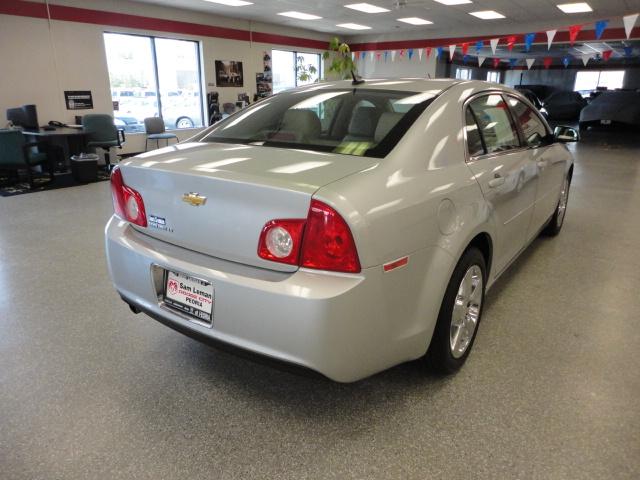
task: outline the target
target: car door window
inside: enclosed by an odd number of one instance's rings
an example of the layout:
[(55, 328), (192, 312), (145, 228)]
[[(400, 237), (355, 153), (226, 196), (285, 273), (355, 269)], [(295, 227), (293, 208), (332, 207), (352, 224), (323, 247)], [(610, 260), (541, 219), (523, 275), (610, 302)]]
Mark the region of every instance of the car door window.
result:
[(513, 111), (516, 121), (522, 130), (527, 146), (534, 148), (540, 146), (544, 143), (544, 139), (548, 134), (547, 130), (542, 121), (532, 108), (528, 106), (523, 102), (511, 96), (508, 101)]
[(474, 116), (469, 107), (467, 108), (465, 114), (466, 125), (465, 126), (468, 152), (470, 157), (482, 155), (486, 152), (485, 151), (477, 124)]
[(498, 94), (489, 94), (473, 100), (469, 105), (476, 119), (487, 154), (506, 151), (520, 147), (518, 135), (507, 105), (502, 96)]

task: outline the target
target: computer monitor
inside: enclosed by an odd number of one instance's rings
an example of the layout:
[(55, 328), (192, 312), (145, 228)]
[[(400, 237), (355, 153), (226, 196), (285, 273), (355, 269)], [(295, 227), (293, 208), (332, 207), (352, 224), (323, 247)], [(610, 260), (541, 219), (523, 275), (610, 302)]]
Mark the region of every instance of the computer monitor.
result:
[(6, 113), (7, 120), (11, 121), (14, 125), (23, 127), (24, 129), (33, 130), (39, 129), (39, 125), (37, 115), (36, 105), (30, 104), (21, 107), (8, 109)]

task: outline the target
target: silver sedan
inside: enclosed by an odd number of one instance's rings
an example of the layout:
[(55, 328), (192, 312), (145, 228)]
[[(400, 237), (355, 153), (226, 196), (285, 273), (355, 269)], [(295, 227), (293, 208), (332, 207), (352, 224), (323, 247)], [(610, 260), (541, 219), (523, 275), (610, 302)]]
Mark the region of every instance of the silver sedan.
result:
[(576, 140), (577, 133), (564, 127), (554, 134), (535, 108), (519, 92), (493, 84), (471, 81), (397, 79), (317, 84), (275, 95), (227, 118), (188, 141), (123, 161), (113, 172), (111, 182), (115, 212), (106, 228), (106, 248), (110, 273), (117, 291), (134, 312), (143, 312), (177, 330), (203, 340), (213, 340), (317, 371), (338, 382), (352, 382), (408, 360), (421, 359), (430, 368), (449, 374), (460, 368), (470, 353), (482, 314), (486, 291), (540, 232), (555, 236), (563, 225), (574, 161), (564, 142)]

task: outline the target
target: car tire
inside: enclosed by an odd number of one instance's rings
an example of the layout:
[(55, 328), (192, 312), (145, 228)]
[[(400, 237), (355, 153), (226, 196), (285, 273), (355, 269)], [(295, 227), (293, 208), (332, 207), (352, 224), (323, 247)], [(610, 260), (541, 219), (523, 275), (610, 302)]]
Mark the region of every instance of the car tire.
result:
[(557, 236), (560, 232), (562, 228), (566, 214), (570, 185), (570, 178), (567, 176), (564, 181), (557, 206), (547, 225), (542, 232), (546, 236), (551, 236), (549, 237)]
[(187, 117), (181, 117), (176, 120), (176, 125), (175, 125), (177, 129), (192, 128), (194, 127), (194, 124), (191, 118)]
[(470, 247), (465, 252), (456, 266), (447, 287), (440, 309), (435, 329), (427, 352), (423, 359), (425, 366), (433, 373), (445, 375), (454, 373), (460, 369), (465, 362), (473, 345), (481, 318), (485, 295), (486, 279), (486, 261), (480, 250), (475, 247)]

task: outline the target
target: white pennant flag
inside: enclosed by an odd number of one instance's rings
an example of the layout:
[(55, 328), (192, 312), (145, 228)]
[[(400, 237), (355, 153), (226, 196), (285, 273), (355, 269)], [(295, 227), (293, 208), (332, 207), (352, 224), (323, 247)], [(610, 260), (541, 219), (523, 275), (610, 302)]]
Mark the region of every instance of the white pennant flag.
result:
[(584, 66), (587, 66), (588, 63), (591, 58), (592, 57), (588, 54), (586, 54), (581, 56)]
[(497, 46), (499, 42), (500, 39), (499, 38), (495, 38), (490, 40), (491, 50), (492, 48), (492, 52), (495, 56)]
[(623, 20), (626, 34), (626, 38), (629, 39), (636, 22), (640, 14), (631, 14), (633, 15), (628, 15), (623, 17)]
[(486, 59), (486, 57), (482, 56), (478, 56), (478, 65), (480, 68)]
[(356, 59), (356, 52), (353, 52), (352, 50), (351, 55), (352, 61), (355, 61)]
[(393, 50), (391, 52), (391, 58), (392, 62), (395, 60), (396, 52), (397, 51)]
[(421, 48), (419, 48), (418, 51), (419, 60), (421, 61), (422, 59), (423, 53), (423, 49)]
[(526, 59), (526, 64), (529, 71), (535, 62), (535, 59)]
[(550, 30), (546, 32), (548, 40), (548, 50), (550, 50), (553, 40), (557, 32), (557, 30)]
[(451, 45), (449, 46), (450, 60), (453, 60), (454, 54), (455, 54), (456, 46), (457, 45)]
[(374, 51), (370, 51), (370, 61), (373, 62), (374, 60), (375, 53)]

